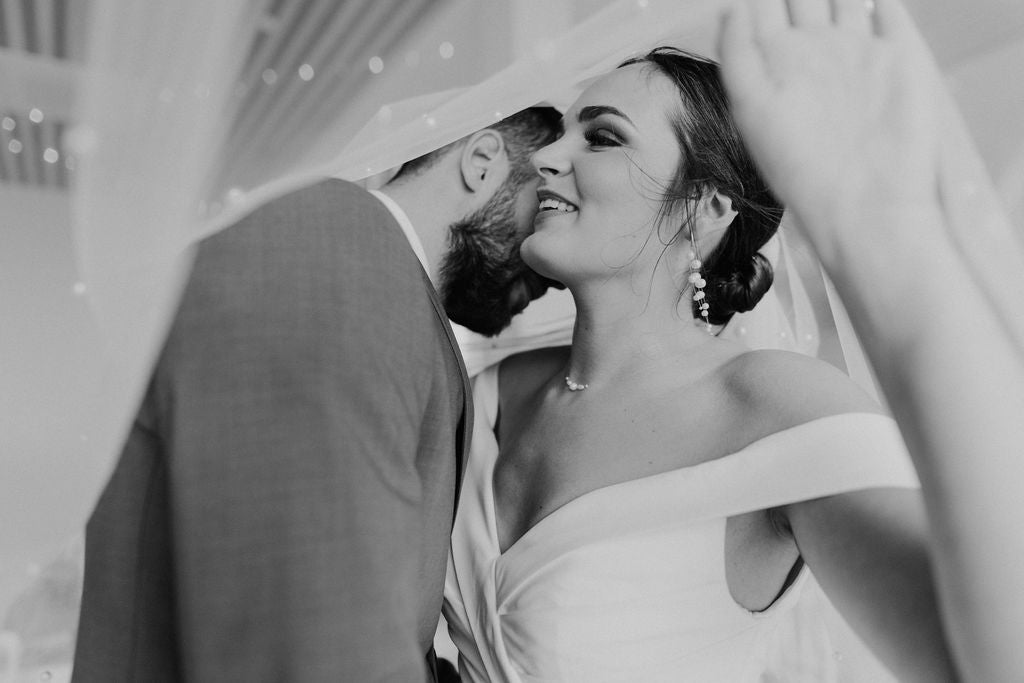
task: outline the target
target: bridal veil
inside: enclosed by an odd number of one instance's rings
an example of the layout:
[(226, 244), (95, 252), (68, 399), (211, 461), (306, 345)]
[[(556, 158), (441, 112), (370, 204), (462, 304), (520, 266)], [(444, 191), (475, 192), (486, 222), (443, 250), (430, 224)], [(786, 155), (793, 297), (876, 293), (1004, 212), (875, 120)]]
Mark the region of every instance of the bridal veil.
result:
[[(662, 43), (714, 55), (717, 18), (727, 0), (514, 0), (497, 4), (472, 0), (237, 0), (1, 0), (0, 5), (0, 351), (0, 616), (0, 681), (22, 680), (44, 651), (62, 647), (47, 630), (45, 613), (69, 609), (74, 597), (47, 595), (38, 587), (75, 571), (75, 539), (109, 474), (175, 306), (190, 260), (190, 245), (275, 195), (328, 174), (372, 183), (381, 173), (524, 107), (542, 102), (565, 107), (587, 80), (614, 67), (630, 55)], [(1020, 296), (1024, 282), (994, 281), (983, 264), (998, 262), (992, 272), (1024, 274), (1018, 251), (999, 248), (1022, 235), (985, 209), (1000, 200), (1019, 227), (1024, 217), (1024, 80), (1015, 77), (1024, 65), (1024, 5), (998, 0), (968, 2), (907, 1), (934, 53), (975, 140), (950, 138), (948, 150), (959, 172), (952, 193), (975, 231), (957, 238), (991, 297)], [(788, 348), (823, 357), (871, 388), (871, 374), (838, 300), (807, 248), (786, 228), (768, 249), (780, 272), (772, 299), (725, 330), (755, 345)], [(497, 341), (460, 332), (469, 365), (478, 369), (513, 351), (568, 340), (572, 311), (558, 294), (541, 301)], [(1023, 342), (1024, 321), (1006, 321)], [(25, 632), (44, 640), (26, 644)]]

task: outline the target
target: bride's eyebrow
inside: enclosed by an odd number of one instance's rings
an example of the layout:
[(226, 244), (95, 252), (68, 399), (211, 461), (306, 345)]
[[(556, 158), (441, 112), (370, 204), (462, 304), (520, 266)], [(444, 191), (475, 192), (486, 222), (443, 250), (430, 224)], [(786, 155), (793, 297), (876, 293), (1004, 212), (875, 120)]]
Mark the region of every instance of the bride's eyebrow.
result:
[(593, 120), (603, 115), (612, 115), (623, 119), (635, 128), (636, 126), (628, 116), (620, 110), (614, 107), (607, 105), (595, 105), (582, 108), (577, 116), (579, 123), (585, 123)]

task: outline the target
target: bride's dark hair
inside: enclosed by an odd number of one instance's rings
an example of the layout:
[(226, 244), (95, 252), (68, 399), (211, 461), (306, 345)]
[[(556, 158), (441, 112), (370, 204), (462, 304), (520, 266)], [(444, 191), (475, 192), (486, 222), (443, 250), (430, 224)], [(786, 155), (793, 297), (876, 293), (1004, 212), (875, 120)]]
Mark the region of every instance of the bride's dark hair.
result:
[[(724, 324), (736, 313), (751, 310), (770, 287), (773, 279), (773, 268), (759, 250), (777, 231), (783, 212), (782, 207), (758, 173), (740, 138), (731, 116), (718, 65), (708, 59), (668, 47), (660, 47), (643, 56), (628, 60), (619, 67), (635, 64), (648, 65), (671, 80), (679, 92), (682, 105), (671, 117), (682, 154), (682, 162), (665, 194), (665, 215), (680, 206), (686, 219), (668, 243), (687, 237), (692, 208), (708, 191), (717, 191), (730, 198), (737, 215), (716, 246), (702, 256), (710, 323)], [(692, 311), (696, 318), (699, 314), (695, 304)]]

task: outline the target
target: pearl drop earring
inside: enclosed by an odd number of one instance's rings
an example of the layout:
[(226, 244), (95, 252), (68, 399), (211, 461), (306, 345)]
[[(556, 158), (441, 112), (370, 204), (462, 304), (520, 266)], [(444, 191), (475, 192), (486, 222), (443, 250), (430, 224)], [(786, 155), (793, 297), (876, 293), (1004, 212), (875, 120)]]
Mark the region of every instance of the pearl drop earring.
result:
[(692, 285), (694, 292), (692, 296), (693, 301), (697, 303), (699, 311), (708, 332), (712, 333), (712, 326), (709, 320), (709, 312), (710, 306), (706, 299), (706, 293), (704, 289), (707, 283), (702, 275), (701, 270), (703, 264), (698, 253), (692, 225), (689, 228), (691, 247), (689, 254), (690, 258), (688, 282)]

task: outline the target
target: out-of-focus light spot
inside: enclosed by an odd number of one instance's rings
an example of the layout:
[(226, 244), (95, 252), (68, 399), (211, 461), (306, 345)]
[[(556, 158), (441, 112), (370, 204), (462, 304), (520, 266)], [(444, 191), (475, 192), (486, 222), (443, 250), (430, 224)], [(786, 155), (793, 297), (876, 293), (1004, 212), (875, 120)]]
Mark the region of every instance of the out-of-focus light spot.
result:
[(9, 151), (13, 154), (18, 154), (22, 151), (23, 147), (22, 143), (18, 139), (14, 139), (9, 142), (8, 147)]
[(313, 67), (308, 63), (304, 63), (299, 67), (298, 72), (300, 79), (307, 82), (312, 80), (315, 75), (315, 71)]
[(43, 156), (43, 160), (48, 163), (55, 164), (59, 160), (60, 156), (58, 151), (51, 147), (45, 149)]
[(440, 44), (439, 49), (439, 53), (442, 59), (449, 59), (453, 57), (454, 53), (454, 47), (451, 42), (445, 41)]
[(374, 56), (369, 60), (368, 65), (370, 71), (375, 74), (378, 74), (382, 72), (384, 68), (384, 64), (382, 59), (378, 56)]
[(34, 123), (41, 123), (44, 119), (44, 114), (40, 109), (36, 108), (32, 108), (29, 113), (29, 119)]
[(227, 191), (226, 196), (229, 203), (236, 203), (242, 200), (245, 196), (245, 192), (241, 189), (237, 187), (233, 187)]
[(637, 0), (637, 4), (641, 9), (645, 9), (647, 8), (649, 4), (649, 0)]
[(425, 121), (427, 126), (431, 128), (435, 127), (437, 124), (437, 119), (431, 116), (427, 116)]
[(384, 105), (378, 110), (377, 115), (378, 121), (383, 124), (386, 124), (390, 122), (393, 116), (393, 112), (392, 108), (388, 105)]
[(65, 157), (64, 165), (68, 171), (75, 171), (77, 164), (75, 157), (69, 155)]
[(272, 85), (276, 82), (277, 78), (277, 73), (273, 69), (267, 68), (262, 73), (262, 80), (268, 85)]
[(16, 126), (16, 121), (11, 117), (5, 116), (2, 121), (2, 126), (3, 130), (9, 131), (13, 131)]
[[(72, 292), (77, 296), (84, 295), (87, 290), (86, 284), (83, 282), (76, 282), (72, 288)], [(83, 434), (83, 439), (85, 438)]]

